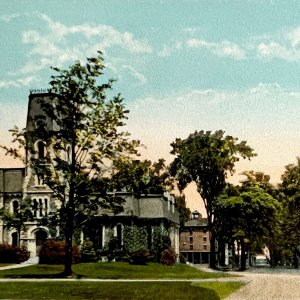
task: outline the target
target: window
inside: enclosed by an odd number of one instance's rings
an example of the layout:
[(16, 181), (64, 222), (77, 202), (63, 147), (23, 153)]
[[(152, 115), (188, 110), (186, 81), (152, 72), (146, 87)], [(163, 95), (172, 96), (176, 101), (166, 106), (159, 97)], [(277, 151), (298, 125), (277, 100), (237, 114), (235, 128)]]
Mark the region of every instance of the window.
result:
[(43, 142), (41, 141), (40, 140), (37, 144), (37, 146), (38, 158), (41, 159), (45, 158), (45, 146)]
[(205, 235), (203, 238), (204, 243), (205, 242), (207, 241), (207, 237)]
[(31, 203), (32, 210), (33, 212), (33, 216), (36, 218), (42, 218), (43, 216), (47, 216), (49, 209), (49, 200), (46, 198), (42, 199), (42, 198), (37, 199), (33, 199)]
[(43, 215), (43, 200), (41, 199), (39, 199), (39, 216), (42, 217)]
[(193, 250), (193, 245), (190, 245), (190, 250)]
[(190, 243), (193, 243), (193, 237), (191, 236), (189, 237)]
[(207, 245), (205, 245), (207, 244), (203, 245), (203, 250), (207, 250)]
[(36, 177), (36, 182), (38, 186), (44, 185), (44, 175), (42, 174), (38, 174)]
[(37, 217), (38, 203), (36, 199), (33, 199), (31, 203), (32, 208), (33, 212), (33, 216), (36, 217)]
[(19, 204), (17, 200), (14, 200), (12, 204), (13, 212), (14, 214), (18, 213), (19, 208)]

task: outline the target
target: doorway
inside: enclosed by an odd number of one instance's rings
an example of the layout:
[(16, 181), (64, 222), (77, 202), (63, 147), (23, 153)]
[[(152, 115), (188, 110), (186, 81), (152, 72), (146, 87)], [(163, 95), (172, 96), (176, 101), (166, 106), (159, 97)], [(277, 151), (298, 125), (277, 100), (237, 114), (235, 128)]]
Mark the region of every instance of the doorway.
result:
[(39, 229), (40, 230), (36, 231), (35, 235), (36, 241), (36, 256), (38, 256), (42, 247), (43, 244), (47, 238), (47, 234), (46, 231)]

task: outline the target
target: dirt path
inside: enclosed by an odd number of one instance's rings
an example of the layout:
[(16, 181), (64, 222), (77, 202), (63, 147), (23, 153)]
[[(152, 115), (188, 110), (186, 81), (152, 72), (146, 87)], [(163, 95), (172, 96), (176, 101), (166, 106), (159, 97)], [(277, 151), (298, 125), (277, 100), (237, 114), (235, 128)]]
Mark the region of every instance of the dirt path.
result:
[(244, 273), (245, 278), (248, 283), (242, 288), (228, 297), (227, 296), (226, 300), (272, 300), (300, 300), (300, 274), (282, 274), (278, 273), (266, 274), (248, 273)]

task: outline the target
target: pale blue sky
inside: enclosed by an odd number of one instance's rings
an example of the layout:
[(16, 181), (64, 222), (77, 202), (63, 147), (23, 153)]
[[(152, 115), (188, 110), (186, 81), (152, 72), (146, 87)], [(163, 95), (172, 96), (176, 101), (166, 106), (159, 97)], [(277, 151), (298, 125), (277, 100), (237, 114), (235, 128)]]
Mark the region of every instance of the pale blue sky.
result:
[[(170, 161), (170, 143), (177, 137), (183, 138), (196, 130), (211, 130), (224, 129), (226, 133), (248, 141), (259, 155), (251, 162), (244, 162), (238, 166), (238, 172), (248, 169), (263, 171), (271, 175), (273, 181), (278, 182), (286, 164), (294, 162), (300, 151), (300, 1), (224, 1), (185, 0), (155, 1), (122, 0), (98, 1), (41, 1), (1, 0), (0, 5), (0, 54), (0, 99), (2, 106), (0, 113), (0, 143), (8, 141), (7, 130), (15, 125), (25, 126), (29, 89), (46, 88), (51, 75), (50, 66), (68, 67), (75, 60), (95, 55), (97, 50), (103, 50), (107, 69), (107, 75), (118, 79), (114, 89), (116, 93), (121, 92), (130, 111), (128, 127), (134, 138), (140, 138), (147, 147), (143, 152), (145, 158), (156, 159), (163, 156)], [(3, 157), (0, 164), (6, 164)]]

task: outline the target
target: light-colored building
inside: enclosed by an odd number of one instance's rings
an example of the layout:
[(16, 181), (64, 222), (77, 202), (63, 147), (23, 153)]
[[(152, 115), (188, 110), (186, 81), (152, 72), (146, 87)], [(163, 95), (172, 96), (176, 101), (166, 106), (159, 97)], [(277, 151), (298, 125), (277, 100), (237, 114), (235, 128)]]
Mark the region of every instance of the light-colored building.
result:
[[(34, 216), (34, 220), (26, 223), (26, 228), (19, 238), (16, 228), (7, 229), (0, 219), (0, 243), (6, 242), (10, 244), (16, 244), (20, 239), (20, 244), (26, 246), (32, 256), (38, 255), (41, 246), (47, 238), (53, 238), (59, 234), (59, 227), (55, 230), (51, 229), (46, 226), (42, 226), (40, 221), (56, 210), (60, 203), (55, 200), (53, 192), (43, 181), (43, 174), (36, 174), (30, 166), (31, 155), (38, 155), (41, 159), (49, 149), (50, 145), (47, 145), (43, 140), (39, 138), (33, 141), (34, 153), (27, 147), (25, 167), (16, 169), (0, 169), (0, 208), (4, 207), (12, 213), (17, 210), (22, 199), (29, 198)], [(177, 254), (179, 254), (179, 215), (175, 205), (175, 201), (173, 197), (166, 193), (162, 195), (142, 195), (138, 198), (129, 193), (122, 192), (117, 194), (124, 199), (123, 212), (116, 214), (106, 211), (102, 214), (98, 212), (95, 216), (94, 221), (91, 223), (95, 232), (94, 239), (100, 248), (104, 246), (108, 239), (113, 236), (118, 238), (120, 247), (122, 246), (122, 237), (124, 225), (129, 225), (133, 224), (147, 228), (147, 238), (151, 247), (151, 234), (154, 227), (160, 226), (168, 231), (172, 246)], [(35, 129), (35, 116), (44, 114), (39, 103), (40, 98), (47, 99), (47, 101), (55, 101), (55, 96), (51, 94), (37, 91), (29, 95), (29, 100), (26, 130), (29, 133)], [(45, 121), (49, 129), (55, 131), (56, 126), (52, 120), (46, 117)], [(85, 236), (82, 234), (80, 239), (84, 240)], [(65, 153), (67, 161), (69, 153)]]

